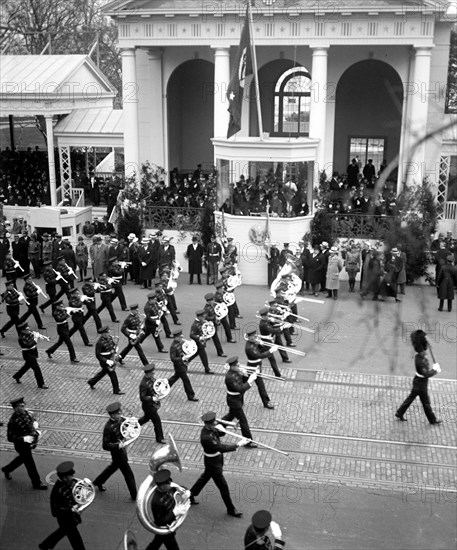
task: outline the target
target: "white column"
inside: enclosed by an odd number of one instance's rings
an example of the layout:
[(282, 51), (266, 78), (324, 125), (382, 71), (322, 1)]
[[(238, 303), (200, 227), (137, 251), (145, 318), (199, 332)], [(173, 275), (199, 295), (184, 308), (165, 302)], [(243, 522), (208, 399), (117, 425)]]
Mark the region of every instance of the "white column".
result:
[(214, 74), (214, 87), (205, 91), (203, 99), (210, 98), (210, 93), (213, 93), (214, 111), (214, 126), (213, 137), (219, 137), (226, 138), (229, 120), (228, 105), (226, 94), (230, 79), (230, 51), (229, 47), (218, 47), (214, 49), (214, 59), (215, 63)]
[(156, 164), (163, 167), (167, 164), (165, 161), (165, 154), (166, 146), (165, 141), (167, 138), (165, 128), (166, 123), (165, 108), (163, 98), (164, 94), (163, 86), (162, 49), (148, 49), (148, 55), (150, 68), (149, 77), (151, 80), (148, 89), (149, 92), (148, 103), (152, 108), (152, 120), (150, 121), (152, 126), (152, 144), (150, 160)]
[(126, 177), (128, 177), (139, 174), (139, 142), (138, 119), (138, 85), (136, 75), (135, 50), (131, 48), (121, 50), (122, 65), (123, 103), (124, 143), (125, 173)]
[(428, 104), (428, 93), (430, 86), (431, 49), (424, 47), (415, 48), (414, 67), (412, 74), (412, 80), (406, 93), (411, 93), (410, 97), (411, 105), (409, 111), (409, 117), (406, 122), (406, 131), (409, 135), (409, 149), (403, 159), (405, 163), (406, 177), (406, 182), (410, 184), (415, 183), (420, 185), (426, 172), (425, 163), (425, 143), (418, 144), (425, 136), (427, 132)]
[(53, 124), (53, 115), (45, 115), (46, 127), (48, 158), (49, 182), (50, 190), (51, 206), (57, 206), (56, 181), (55, 163), (54, 156), (54, 147)]
[(326, 126), (326, 113), (327, 105), (325, 101), (327, 93), (327, 76), (328, 54), (328, 47), (312, 47), (313, 52), (312, 57), (311, 84), (310, 118), (309, 131), (309, 137), (320, 140), (317, 151), (315, 166), (315, 175), (324, 169), (325, 138)]

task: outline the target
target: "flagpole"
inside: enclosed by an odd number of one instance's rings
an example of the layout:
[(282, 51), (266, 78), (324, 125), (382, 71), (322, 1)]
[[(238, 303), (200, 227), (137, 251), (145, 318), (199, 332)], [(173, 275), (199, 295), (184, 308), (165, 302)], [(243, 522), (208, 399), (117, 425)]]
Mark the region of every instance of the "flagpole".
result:
[(255, 87), (256, 101), (260, 141), (263, 141), (263, 127), (261, 111), (260, 98), (257, 63), (256, 54), (254, 34), (252, 18), (251, 5), (251, 0), (247, 0), (248, 4), (248, 16), (250, 32), (251, 44), (252, 59), (254, 76)]

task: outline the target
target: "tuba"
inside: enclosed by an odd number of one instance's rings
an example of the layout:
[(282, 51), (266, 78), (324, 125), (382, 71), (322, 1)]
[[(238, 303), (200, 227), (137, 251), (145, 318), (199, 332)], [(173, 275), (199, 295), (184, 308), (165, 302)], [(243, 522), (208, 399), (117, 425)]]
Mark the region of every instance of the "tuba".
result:
[(79, 514), (88, 507), (92, 503), (95, 498), (95, 487), (91, 481), (87, 478), (81, 479), (74, 478), (74, 483), (72, 489), (72, 494), (74, 499), (76, 503), (76, 510)]
[[(160, 527), (155, 524), (153, 514), (151, 508), (151, 501), (157, 486), (153, 483), (153, 474), (159, 470), (166, 463), (175, 463), (180, 472), (182, 469), (176, 445), (171, 434), (169, 434), (169, 443), (156, 451), (150, 460), (149, 465), (150, 474), (148, 476), (139, 487), (137, 499), (137, 512), (139, 520), (143, 527), (149, 531), (159, 535), (166, 535), (175, 532), (181, 525), (187, 517), (187, 512), (179, 517), (167, 527)], [(190, 509), (190, 492), (172, 481), (171, 487), (177, 489), (174, 497), (177, 504), (187, 503)]]
[(154, 380), (153, 388), (159, 399), (160, 400), (164, 398), (170, 394), (171, 388), (170, 386), (167, 378), (162, 378)]

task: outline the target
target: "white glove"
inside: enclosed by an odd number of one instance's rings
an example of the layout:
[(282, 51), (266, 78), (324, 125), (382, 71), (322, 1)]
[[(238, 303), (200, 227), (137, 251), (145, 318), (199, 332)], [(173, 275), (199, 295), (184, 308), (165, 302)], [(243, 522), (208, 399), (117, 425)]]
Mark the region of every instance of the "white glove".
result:
[(280, 527), (278, 523), (274, 521), (271, 521), (270, 524), (271, 531), (275, 539), (281, 539), (282, 537), (282, 532)]
[(223, 431), (225, 430), (224, 426), (221, 424), (217, 424), (213, 427), (218, 430)]
[(291, 323), (285, 322), (282, 326), (281, 328), (284, 330), (284, 329), (288, 329), (291, 328), (292, 324), (291, 326)]
[(236, 445), (239, 447), (245, 446), (250, 443), (250, 440), (246, 438), (243, 438), (239, 440)]
[(158, 402), (160, 401), (159, 397), (155, 396), (153, 396), (152, 399), (154, 402)]
[(277, 345), (274, 345), (269, 348), (270, 353), (273, 354), (279, 350), (277, 349), (279, 349)]
[(28, 436), (24, 436), (24, 442), (31, 444), (34, 442), (34, 437), (29, 435)]
[(249, 377), (247, 383), (248, 381), (248, 384), (252, 385), (252, 384), (257, 378), (257, 373), (255, 370)]
[(120, 441), (119, 444), (119, 449), (121, 449), (125, 447), (125, 443), (122, 441)]
[(144, 268), (146, 265), (146, 263), (145, 262), (141, 262), (141, 264)]
[(33, 421), (33, 427), (34, 429), (38, 429), (39, 425), (37, 421), (35, 421), (37, 420)]
[(107, 360), (106, 363), (110, 366), (112, 366), (114, 363), (114, 361), (112, 360)]
[(439, 373), (441, 372), (441, 368), (439, 363), (434, 363), (433, 365), (433, 369), (437, 372)]
[(186, 514), (189, 508), (190, 502), (189, 500), (189, 505), (184, 503), (180, 504), (178, 504), (174, 507), (173, 512), (176, 517)]

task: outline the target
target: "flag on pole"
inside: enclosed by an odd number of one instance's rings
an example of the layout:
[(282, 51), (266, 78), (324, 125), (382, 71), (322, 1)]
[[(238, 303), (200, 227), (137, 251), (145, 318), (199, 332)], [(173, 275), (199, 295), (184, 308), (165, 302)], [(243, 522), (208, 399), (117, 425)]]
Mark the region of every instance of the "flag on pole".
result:
[(241, 119), (243, 96), (247, 77), (253, 76), (253, 69), (250, 34), (250, 27), (248, 17), (248, 11), (247, 9), (242, 31), (240, 42), (236, 56), (234, 65), (226, 96), (229, 102), (229, 109), (230, 117), (227, 135), (227, 139), (241, 130)]

